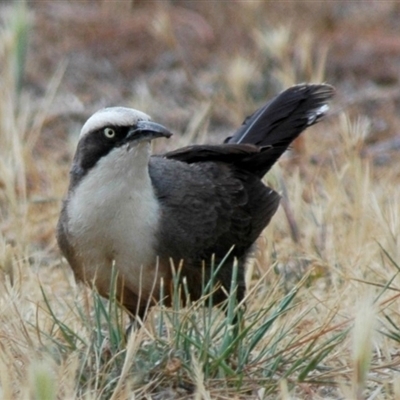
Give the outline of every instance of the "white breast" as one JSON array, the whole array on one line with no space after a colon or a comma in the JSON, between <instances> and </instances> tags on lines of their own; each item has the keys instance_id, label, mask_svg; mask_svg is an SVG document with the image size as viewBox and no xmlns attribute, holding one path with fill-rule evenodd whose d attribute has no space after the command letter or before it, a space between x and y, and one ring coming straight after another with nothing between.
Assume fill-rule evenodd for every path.
<instances>
[{"instance_id":1,"label":"white breast","mask_svg":"<svg viewBox=\"0 0 400 400\"><path fill-rule=\"evenodd\" d=\"M141 287L142 292L148 286L152 286L156 273L155 235L157 231L159 216L159 206L153 190L148 172L149 143L143 143L128 151L126 147L115 149L96 164L80 182L70 198L67 211L69 218L69 231L73 239L75 252L83 270L86 281L91 281L96 277L96 286L109 284L109 278L113 261L130 289L136 292ZM146 268L146 273L142 275L141 268Z\"/></svg>"}]
</instances>

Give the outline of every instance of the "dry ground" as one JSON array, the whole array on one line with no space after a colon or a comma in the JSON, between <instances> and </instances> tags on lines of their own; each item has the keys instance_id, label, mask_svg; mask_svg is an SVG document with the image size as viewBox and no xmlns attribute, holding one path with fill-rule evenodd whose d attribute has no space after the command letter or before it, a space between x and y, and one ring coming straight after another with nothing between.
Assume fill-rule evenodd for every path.
<instances>
[{"instance_id":1,"label":"dry ground","mask_svg":"<svg viewBox=\"0 0 400 400\"><path fill-rule=\"evenodd\" d=\"M399 232L400 228L400 3L393 1L144 1L33 1L0 4L0 311L0 397L7 399L189 398L204 399L244 398L261 399L389 399L400 398ZM118 325L119 311L102 314L101 301L87 289L76 285L56 246L54 230L68 178L68 170L81 124L94 110L107 105L125 105L141 109L177 134L167 143L157 142L155 152L193 142L219 142L262 102L289 85L306 81L327 81L338 88L329 118L307 132L288 157L284 157L268 176L267 181L284 195L284 203L258 243L258 250L248 270L249 293L247 319L262 315L249 332L248 337L263 332L242 367L238 367L249 338L242 338L237 348L227 347L229 356L220 358L204 350L210 337L217 345L227 337L206 329L204 323L187 325L192 316L179 309L164 326L159 315L170 315L161 307L124 347L99 339L95 317L101 314L106 321Z\"/></svg>"}]
</instances>

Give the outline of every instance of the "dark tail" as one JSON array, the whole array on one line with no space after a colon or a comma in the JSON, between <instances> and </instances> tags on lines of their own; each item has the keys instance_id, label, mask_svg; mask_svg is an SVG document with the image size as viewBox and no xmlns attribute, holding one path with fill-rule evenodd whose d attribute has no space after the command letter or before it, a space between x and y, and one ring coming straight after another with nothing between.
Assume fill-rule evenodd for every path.
<instances>
[{"instance_id":1,"label":"dark tail","mask_svg":"<svg viewBox=\"0 0 400 400\"><path fill-rule=\"evenodd\" d=\"M164 154L164 157L189 163L211 161L218 161L228 163L233 163L252 172L261 178L266 173L289 146L294 139L306 128L318 122L328 111L328 101L334 96L334 87L324 84L300 84L285 90L245 120L243 124L232 136L227 138L222 145L192 145Z\"/></svg>"},{"instance_id":2,"label":"dark tail","mask_svg":"<svg viewBox=\"0 0 400 400\"><path fill-rule=\"evenodd\" d=\"M267 103L244 121L243 125L230 137L226 139L224 143L241 144L250 144L267 148L259 154L249 157L247 167L261 176L265 174L288 147L293 140L298 137L303 130L319 121L328 111L328 102L333 96L335 91L332 86L325 84L299 84L284 91Z\"/></svg>"},{"instance_id":3,"label":"dark tail","mask_svg":"<svg viewBox=\"0 0 400 400\"><path fill-rule=\"evenodd\" d=\"M290 144L303 130L319 121L325 114L328 109L327 103L334 96L334 88L326 84L298 84L282 92L263 106L250 116L246 118L241 127L230 137L225 140L225 143L252 144L259 146L265 146L281 144Z\"/></svg>"}]
</instances>

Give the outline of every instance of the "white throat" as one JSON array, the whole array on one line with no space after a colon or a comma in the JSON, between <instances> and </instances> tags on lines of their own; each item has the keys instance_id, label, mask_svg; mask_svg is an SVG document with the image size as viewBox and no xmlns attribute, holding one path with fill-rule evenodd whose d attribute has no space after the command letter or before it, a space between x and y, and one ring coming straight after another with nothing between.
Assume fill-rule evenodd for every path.
<instances>
[{"instance_id":1,"label":"white throat","mask_svg":"<svg viewBox=\"0 0 400 400\"><path fill-rule=\"evenodd\" d=\"M148 165L150 154L150 143L143 142L130 149L126 146L115 149L101 159L97 163L80 182L69 198L67 211L69 219L69 232L73 238L78 258L85 261L85 272L95 276L96 270L103 271L105 266L111 268L112 260L125 277L137 278L132 272L134 269L156 264L155 246L154 242L157 230L159 217L159 205L155 196L148 171ZM85 278L90 279L90 275Z\"/></svg>"}]
</instances>

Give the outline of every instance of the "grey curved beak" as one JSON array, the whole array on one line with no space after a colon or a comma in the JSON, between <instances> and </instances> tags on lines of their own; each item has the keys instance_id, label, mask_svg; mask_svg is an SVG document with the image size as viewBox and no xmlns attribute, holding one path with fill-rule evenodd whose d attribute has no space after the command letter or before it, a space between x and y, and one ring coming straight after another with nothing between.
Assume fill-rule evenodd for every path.
<instances>
[{"instance_id":1,"label":"grey curved beak","mask_svg":"<svg viewBox=\"0 0 400 400\"><path fill-rule=\"evenodd\" d=\"M163 137L169 138L173 135L168 129L161 125L157 123L150 121L138 121L137 125L131 129L126 137L126 141L133 141L152 140L156 138Z\"/></svg>"}]
</instances>

